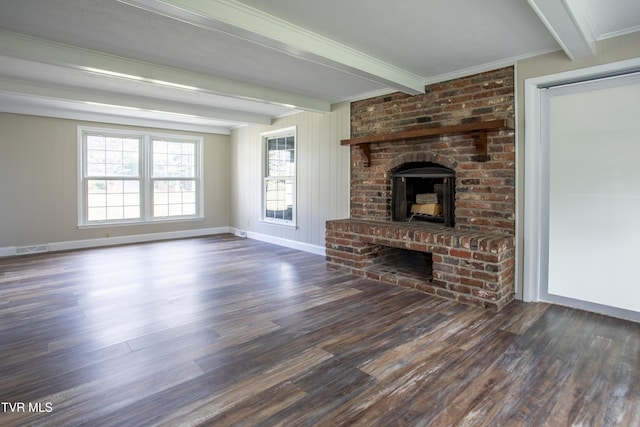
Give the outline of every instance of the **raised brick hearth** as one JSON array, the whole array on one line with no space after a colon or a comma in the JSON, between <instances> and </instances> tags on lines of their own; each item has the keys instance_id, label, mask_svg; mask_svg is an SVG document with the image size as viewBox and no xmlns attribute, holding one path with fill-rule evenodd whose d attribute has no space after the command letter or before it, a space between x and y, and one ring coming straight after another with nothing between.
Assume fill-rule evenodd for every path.
<instances>
[{"instance_id":1,"label":"raised brick hearth","mask_svg":"<svg viewBox=\"0 0 640 427\"><path fill-rule=\"evenodd\" d=\"M459 230L441 225L418 222L404 223L385 221L372 221L352 219L327 221L326 243L328 264L332 267L347 270L356 275L367 277L389 283L408 287L464 303L498 311L513 298L514 250L512 237L504 234ZM402 266L382 268L376 262L389 247L432 254L431 275L420 268L407 273Z\"/></svg>"},{"instance_id":2,"label":"raised brick hearth","mask_svg":"<svg viewBox=\"0 0 640 427\"><path fill-rule=\"evenodd\" d=\"M351 145L351 196L350 219L327 221L326 234L327 263L329 267L349 270L354 274L413 288L442 297L498 311L514 298L515 174L515 145L513 129L504 128L486 131L486 155L480 156L472 133L459 132L401 140L378 141L365 146ZM500 120L513 121L514 101L513 67L498 70L427 86L424 94L414 96L398 93L355 102L351 106L351 138L376 137L429 128L443 128L471 123ZM441 165L455 172L454 228L421 221L407 222L392 221L391 177L398 169L418 163Z\"/></svg>"}]
</instances>

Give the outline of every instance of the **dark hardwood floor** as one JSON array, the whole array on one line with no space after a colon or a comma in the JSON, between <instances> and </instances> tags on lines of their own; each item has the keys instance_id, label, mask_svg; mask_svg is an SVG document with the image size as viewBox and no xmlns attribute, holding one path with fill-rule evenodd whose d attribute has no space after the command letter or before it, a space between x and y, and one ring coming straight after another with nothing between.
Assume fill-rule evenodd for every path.
<instances>
[{"instance_id":1,"label":"dark hardwood floor","mask_svg":"<svg viewBox=\"0 0 640 427\"><path fill-rule=\"evenodd\" d=\"M515 302L496 314L438 299L421 293L327 270L323 257L228 235L0 259L0 425L65 425L118 426L175 425L255 426L581 426L640 426L640 328L638 324L556 306Z\"/></svg>"}]
</instances>

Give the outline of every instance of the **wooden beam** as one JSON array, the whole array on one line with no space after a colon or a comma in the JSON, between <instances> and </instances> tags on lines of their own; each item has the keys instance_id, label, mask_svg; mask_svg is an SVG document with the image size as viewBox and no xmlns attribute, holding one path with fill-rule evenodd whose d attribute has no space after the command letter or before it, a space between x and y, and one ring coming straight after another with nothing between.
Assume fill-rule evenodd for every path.
<instances>
[{"instance_id":1,"label":"wooden beam","mask_svg":"<svg viewBox=\"0 0 640 427\"><path fill-rule=\"evenodd\" d=\"M364 166L369 167L371 163L371 153L370 144L366 143L368 144L363 144L359 145L366 158L366 162Z\"/></svg>"},{"instance_id":2,"label":"wooden beam","mask_svg":"<svg viewBox=\"0 0 640 427\"><path fill-rule=\"evenodd\" d=\"M446 126L428 128L410 131L398 132L386 134L361 137L341 140L341 145L358 145L364 143L370 143L391 142L435 136L446 134L464 133L479 130L496 130L504 128L508 128L507 124L507 120L501 119L499 120L485 121Z\"/></svg>"},{"instance_id":3,"label":"wooden beam","mask_svg":"<svg viewBox=\"0 0 640 427\"><path fill-rule=\"evenodd\" d=\"M471 134L475 144L477 155L477 162L485 162L488 160L487 143L487 130L481 130L473 131Z\"/></svg>"},{"instance_id":4,"label":"wooden beam","mask_svg":"<svg viewBox=\"0 0 640 427\"><path fill-rule=\"evenodd\" d=\"M370 143L382 143L403 141L438 136L446 134L472 133L478 154L477 160L483 162L488 160L487 147L487 130L513 129L513 126L509 120L503 119L484 121L454 125L435 127L416 130L377 135L367 136L341 140L341 145L355 145L360 146L367 159L365 166L369 166L371 162L370 147Z\"/></svg>"}]
</instances>

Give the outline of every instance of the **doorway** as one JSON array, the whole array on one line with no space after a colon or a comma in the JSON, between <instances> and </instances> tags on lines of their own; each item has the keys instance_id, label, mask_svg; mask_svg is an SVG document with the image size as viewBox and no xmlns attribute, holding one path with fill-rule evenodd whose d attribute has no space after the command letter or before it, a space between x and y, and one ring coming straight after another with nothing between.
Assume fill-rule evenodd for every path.
<instances>
[{"instance_id":1,"label":"doorway","mask_svg":"<svg viewBox=\"0 0 640 427\"><path fill-rule=\"evenodd\" d=\"M525 235L537 241L525 256L525 284L529 289L529 300L540 300L589 310L609 315L640 321L640 201L640 86L640 72L585 79L575 82L536 87L539 98L539 146L529 148L525 155L529 184L525 184Z\"/></svg>"}]
</instances>

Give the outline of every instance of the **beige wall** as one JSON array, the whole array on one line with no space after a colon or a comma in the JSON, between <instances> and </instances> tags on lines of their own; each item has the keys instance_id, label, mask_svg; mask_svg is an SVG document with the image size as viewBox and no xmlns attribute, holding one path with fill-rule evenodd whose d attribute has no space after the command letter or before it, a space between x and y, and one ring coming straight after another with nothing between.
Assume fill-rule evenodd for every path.
<instances>
[{"instance_id":1,"label":"beige wall","mask_svg":"<svg viewBox=\"0 0 640 427\"><path fill-rule=\"evenodd\" d=\"M524 215L525 210L524 201L524 168L525 164L524 153L525 144L535 143L538 141L525 141L525 117L527 113L525 109L525 98L524 91L526 79L533 78L592 67L640 57L640 32L630 34L605 40L597 43L595 56L572 61L561 51L519 61L516 68L516 93L517 101L516 105L517 141L517 195L518 199L517 208L517 232L516 253L517 274L516 285L518 297L522 297L523 271L524 255L523 251L524 245L523 237Z\"/></svg>"},{"instance_id":2,"label":"beige wall","mask_svg":"<svg viewBox=\"0 0 640 427\"><path fill-rule=\"evenodd\" d=\"M330 219L347 218L349 214L349 148L340 145L340 140L350 137L350 106L348 102L334 105L330 113L314 113L306 112L277 119L271 126L248 126L231 131L231 225L236 228L266 236L317 246L324 247L325 222ZM298 176L297 199L297 229L260 222L261 211L262 165L261 133L285 128L297 125L297 170Z\"/></svg>"},{"instance_id":3,"label":"beige wall","mask_svg":"<svg viewBox=\"0 0 640 427\"><path fill-rule=\"evenodd\" d=\"M518 134L522 139L524 135L524 83L526 79L564 72L640 57L640 31L623 36L609 39L597 43L595 56L581 59L576 61L571 61L564 53L560 51L523 60L518 62L516 75L517 83L518 114L517 118L519 127Z\"/></svg>"},{"instance_id":4,"label":"beige wall","mask_svg":"<svg viewBox=\"0 0 640 427\"><path fill-rule=\"evenodd\" d=\"M229 136L161 130L153 130L164 134L176 133L202 136L204 140L205 220L136 226L105 227L78 229L77 224L77 125L105 128L117 128L146 129L89 122L2 113L0 117L0 247L24 246L102 238L108 233L110 237L221 227L229 226Z\"/></svg>"}]
</instances>

